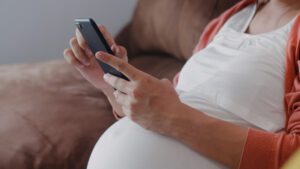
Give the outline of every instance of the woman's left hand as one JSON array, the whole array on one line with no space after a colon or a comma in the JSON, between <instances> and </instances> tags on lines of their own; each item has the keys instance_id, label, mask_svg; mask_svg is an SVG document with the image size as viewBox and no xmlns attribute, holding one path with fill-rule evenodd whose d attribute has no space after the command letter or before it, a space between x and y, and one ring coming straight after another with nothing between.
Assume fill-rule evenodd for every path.
<instances>
[{"instance_id":1,"label":"woman's left hand","mask_svg":"<svg viewBox=\"0 0 300 169\"><path fill-rule=\"evenodd\" d=\"M122 107L124 113L132 120L137 123L144 128L163 134L165 134L165 130L171 126L173 120L180 114L180 111L183 106L172 84L169 80L165 79L160 80L137 69L128 63L123 60L104 52L98 52L96 55L97 58L113 67L117 70L121 72L131 80L127 81L112 75L108 74L104 74L104 80L109 84L117 90L114 93L116 100Z\"/></svg>"}]
</instances>

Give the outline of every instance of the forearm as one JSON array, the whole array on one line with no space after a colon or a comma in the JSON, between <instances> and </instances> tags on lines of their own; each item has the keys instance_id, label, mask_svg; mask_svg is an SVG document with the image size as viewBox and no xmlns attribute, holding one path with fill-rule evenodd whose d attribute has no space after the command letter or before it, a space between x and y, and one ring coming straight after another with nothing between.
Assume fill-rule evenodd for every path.
<instances>
[{"instance_id":1,"label":"forearm","mask_svg":"<svg viewBox=\"0 0 300 169\"><path fill-rule=\"evenodd\" d=\"M117 102L113 93L114 91L114 89L110 87L111 88L108 88L102 89L103 93L105 94L109 101L113 109L117 114L118 116L123 117L126 115L123 112L121 105L118 103Z\"/></svg>"},{"instance_id":2,"label":"forearm","mask_svg":"<svg viewBox=\"0 0 300 169\"><path fill-rule=\"evenodd\" d=\"M238 168L239 162L242 155L243 148L247 138L248 129L226 122L205 115L197 110L190 107L184 105L181 110L180 115L172 120L172 125L166 130L166 134L178 140L187 145L194 150L208 157L226 165L233 169Z\"/></svg>"}]
</instances>

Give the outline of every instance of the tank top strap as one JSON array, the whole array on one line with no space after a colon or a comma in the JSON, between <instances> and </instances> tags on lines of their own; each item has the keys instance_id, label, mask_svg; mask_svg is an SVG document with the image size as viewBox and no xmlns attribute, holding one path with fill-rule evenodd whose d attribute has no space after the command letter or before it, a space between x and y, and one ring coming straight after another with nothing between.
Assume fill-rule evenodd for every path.
<instances>
[{"instance_id":1,"label":"tank top strap","mask_svg":"<svg viewBox=\"0 0 300 169\"><path fill-rule=\"evenodd\" d=\"M255 4L252 4L242 10L234 15L230 18L229 19L220 30L219 33L229 29L233 29L234 31L241 32L245 32L250 24L253 18L254 17L257 10L257 3L253 3Z\"/></svg>"}]
</instances>

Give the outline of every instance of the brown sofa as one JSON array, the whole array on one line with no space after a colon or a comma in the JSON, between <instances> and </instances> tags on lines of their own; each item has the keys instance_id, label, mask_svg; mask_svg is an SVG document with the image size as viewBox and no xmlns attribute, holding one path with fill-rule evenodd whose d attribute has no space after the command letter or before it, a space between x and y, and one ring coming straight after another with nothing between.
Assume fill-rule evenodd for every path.
<instances>
[{"instance_id":1,"label":"brown sofa","mask_svg":"<svg viewBox=\"0 0 300 169\"><path fill-rule=\"evenodd\" d=\"M84 169L94 145L105 129L115 122L109 103L102 93L93 87L81 77L79 73L62 60L36 64L6 65L0 67L0 169ZM204 27L211 20L239 0L140 0L138 4L132 20L121 32L117 37L117 41L128 49L131 63L142 70L159 78L166 77L170 79L178 72L186 60L191 56L193 48L197 42Z\"/></svg>"}]
</instances>

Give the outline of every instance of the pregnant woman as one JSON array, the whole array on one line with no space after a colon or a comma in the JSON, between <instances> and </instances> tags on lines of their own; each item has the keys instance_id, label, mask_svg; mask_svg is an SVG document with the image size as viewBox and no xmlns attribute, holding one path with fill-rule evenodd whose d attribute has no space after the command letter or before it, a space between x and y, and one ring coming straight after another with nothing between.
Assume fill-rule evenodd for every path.
<instances>
[{"instance_id":1,"label":"pregnant woman","mask_svg":"<svg viewBox=\"0 0 300 169\"><path fill-rule=\"evenodd\" d=\"M70 64L74 65L87 80L106 94L119 120L102 135L94 149L89 162L88 169L221 169L225 168L258 169L278 169L300 145L300 89L298 75L298 65L300 46L300 1L296 0L271 0L267 1L243 0L209 24L203 34L194 54L188 61L175 79L175 89L169 80L160 80L135 68L128 63L126 49L116 44L112 38L103 26L99 27L117 57L113 57L106 53L98 52L96 57L117 69L128 77L131 81L126 81L108 74L104 74L80 33L76 30L76 36L70 40L71 48L64 51L65 58Z\"/></svg>"}]
</instances>

